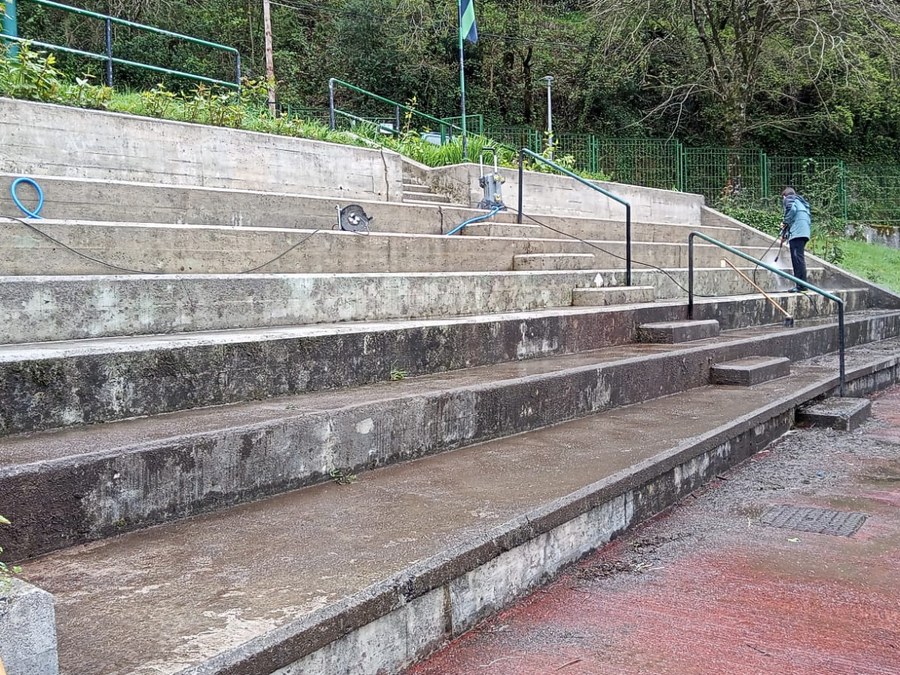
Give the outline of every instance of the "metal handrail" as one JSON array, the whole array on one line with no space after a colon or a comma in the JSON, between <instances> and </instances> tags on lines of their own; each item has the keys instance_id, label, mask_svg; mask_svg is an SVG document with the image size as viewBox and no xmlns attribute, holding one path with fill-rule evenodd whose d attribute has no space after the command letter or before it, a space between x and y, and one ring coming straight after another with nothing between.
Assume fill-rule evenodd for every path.
<instances>
[{"instance_id":1,"label":"metal handrail","mask_svg":"<svg viewBox=\"0 0 900 675\"><path fill-rule=\"evenodd\" d=\"M524 197L524 157L528 156L534 160L547 165L584 185L625 206L626 212L626 286L632 286L632 237L631 206L629 202L548 159L526 148L521 148L518 152L519 159L518 168L519 186L517 223L522 224Z\"/></svg>"},{"instance_id":2,"label":"metal handrail","mask_svg":"<svg viewBox=\"0 0 900 675\"><path fill-rule=\"evenodd\" d=\"M112 87L112 68L113 64L130 66L174 76L215 84L231 88L239 88L241 83L241 54L236 48L182 34L71 6L58 3L51 0L29 0L37 4L75 14L104 21L106 25L106 53L102 54L84 51L62 46L4 34L0 39L35 45L39 47L56 50L105 61L107 65L107 84ZM114 57L112 49L112 33L111 29L113 24L137 29L143 31L174 38L195 44L230 53L235 56L235 81L227 81Z\"/></svg>"},{"instance_id":3,"label":"metal handrail","mask_svg":"<svg viewBox=\"0 0 900 675\"><path fill-rule=\"evenodd\" d=\"M694 238L697 237L728 252L763 268L802 287L822 296L837 304L838 310L839 345L839 393L841 397L845 396L845 328L844 315L845 301L839 297L815 286L788 273L700 232L694 231L689 234L688 241L688 319L694 319L694 294L693 290L694 274Z\"/></svg>"},{"instance_id":4,"label":"metal handrail","mask_svg":"<svg viewBox=\"0 0 900 675\"><path fill-rule=\"evenodd\" d=\"M377 101L394 107L396 129L399 133L401 111L409 113L437 125L440 130L442 144L445 139L445 130L449 129L452 133L455 129L462 133L461 127L446 121L421 112L411 107L366 90L336 78L330 78L329 83L329 98L330 126L331 130L336 130L336 115L341 114L348 117L356 117L338 109L335 104L335 87L340 86L370 98Z\"/></svg>"}]
</instances>

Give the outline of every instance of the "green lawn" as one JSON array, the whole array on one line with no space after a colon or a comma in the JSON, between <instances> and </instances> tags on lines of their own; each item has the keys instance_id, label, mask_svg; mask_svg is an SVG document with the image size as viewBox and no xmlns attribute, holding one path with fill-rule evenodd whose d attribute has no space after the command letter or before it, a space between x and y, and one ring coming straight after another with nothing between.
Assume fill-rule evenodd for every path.
<instances>
[{"instance_id":1,"label":"green lawn","mask_svg":"<svg viewBox=\"0 0 900 675\"><path fill-rule=\"evenodd\" d=\"M886 287L896 292L900 292L900 251L881 245L849 240L844 240L840 245L845 256L839 266L873 282Z\"/></svg>"}]
</instances>

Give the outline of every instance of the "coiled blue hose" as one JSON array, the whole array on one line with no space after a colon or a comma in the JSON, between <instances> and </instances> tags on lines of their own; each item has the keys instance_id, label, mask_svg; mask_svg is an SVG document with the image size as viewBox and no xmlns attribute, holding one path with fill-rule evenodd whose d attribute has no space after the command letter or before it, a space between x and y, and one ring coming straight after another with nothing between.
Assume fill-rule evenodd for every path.
<instances>
[{"instance_id":1,"label":"coiled blue hose","mask_svg":"<svg viewBox=\"0 0 900 675\"><path fill-rule=\"evenodd\" d=\"M453 235L469 225L475 223L491 218L504 208L503 206L496 206L489 213L469 219L465 221L446 234L448 236Z\"/></svg>"},{"instance_id":2,"label":"coiled blue hose","mask_svg":"<svg viewBox=\"0 0 900 675\"><path fill-rule=\"evenodd\" d=\"M20 177L13 181L10 188L12 199L17 208L24 213L26 217L34 219L42 219L40 213L44 204L44 195L42 189L36 181L27 177ZM34 210L30 210L22 204L17 194L18 186L24 184L32 186L36 192L38 197L38 202Z\"/></svg>"}]
</instances>

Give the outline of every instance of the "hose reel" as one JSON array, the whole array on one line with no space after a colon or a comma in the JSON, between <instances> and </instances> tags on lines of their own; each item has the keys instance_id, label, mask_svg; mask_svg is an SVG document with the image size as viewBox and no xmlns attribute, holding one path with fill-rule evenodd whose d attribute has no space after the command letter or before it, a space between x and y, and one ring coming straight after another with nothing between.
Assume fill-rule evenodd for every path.
<instances>
[{"instance_id":1,"label":"hose reel","mask_svg":"<svg viewBox=\"0 0 900 675\"><path fill-rule=\"evenodd\" d=\"M367 215L362 207L356 204L352 204L341 208L338 204L337 208L338 214L336 225L332 229L337 228L344 231L355 232L357 233L362 232L368 233L370 230L370 224L375 218Z\"/></svg>"}]
</instances>

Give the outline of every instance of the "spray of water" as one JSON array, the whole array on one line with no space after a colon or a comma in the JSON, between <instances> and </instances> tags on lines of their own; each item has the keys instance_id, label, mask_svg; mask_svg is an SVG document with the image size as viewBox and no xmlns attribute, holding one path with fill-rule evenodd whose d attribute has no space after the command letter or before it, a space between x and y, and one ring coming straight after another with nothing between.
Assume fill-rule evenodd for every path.
<instances>
[{"instance_id":1,"label":"spray of water","mask_svg":"<svg viewBox=\"0 0 900 675\"><path fill-rule=\"evenodd\" d=\"M762 261L772 266L783 270L788 273L793 273L790 261L790 256L785 246L781 251L780 257L777 249L771 250L763 256ZM772 287L775 291L782 292L792 288L794 284L788 280L763 268L759 268L757 272L758 284L768 277L772 279Z\"/></svg>"}]
</instances>

